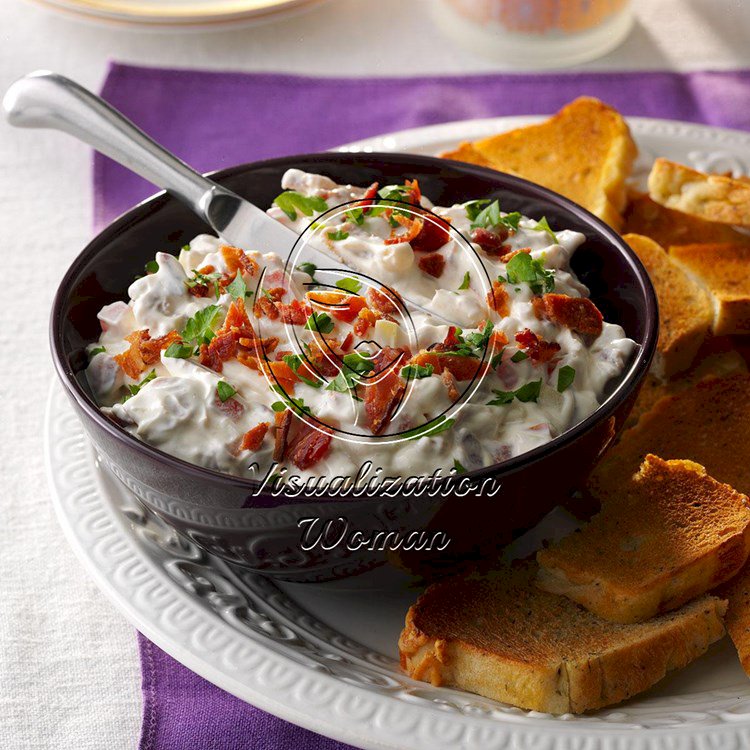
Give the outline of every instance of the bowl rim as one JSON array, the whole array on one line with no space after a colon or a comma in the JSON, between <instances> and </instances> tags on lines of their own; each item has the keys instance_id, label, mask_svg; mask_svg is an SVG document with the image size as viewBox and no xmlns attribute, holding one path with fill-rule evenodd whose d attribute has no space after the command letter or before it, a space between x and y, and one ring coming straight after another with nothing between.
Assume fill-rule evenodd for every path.
<instances>
[{"instance_id":1,"label":"bowl rim","mask_svg":"<svg viewBox=\"0 0 750 750\"><path fill-rule=\"evenodd\" d=\"M590 415L548 442L504 461L457 475L472 480L475 486L487 477L509 476L532 465L576 441L599 424L609 419L637 388L647 373L656 350L659 327L659 311L655 290L643 263L619 234L591 212L562 195L531 181L486 167L438 157L396 152L370 152L360 153L331 151L299 154L249 162L205 173L206 177L218 182L257 168L286 166L291 168L303 163L307 168L319 161L329 161L338 158L406 162L415 166L438 166L498 182L503 189L523 188L524 192L577 216L620 252L634 272L643 301L644 336L627 369L612 392ZM131 223L142 218L145 211L158 208L170 201L180 203L178 199L161 190L145 198L121 214L94 235L71 263L60 281L52 303L49 328L50 344L55 370L65 389L85 415L115 439L181 473L255 492L262 486L262 479L237 476L188 462L138 439L105 415L80 386L72 369L66 365L62 334L64 326L63 309L72 286L72 280L78 276L82 267L106 245L112 237L127 231Z\"/></svg>"}]
</instances>

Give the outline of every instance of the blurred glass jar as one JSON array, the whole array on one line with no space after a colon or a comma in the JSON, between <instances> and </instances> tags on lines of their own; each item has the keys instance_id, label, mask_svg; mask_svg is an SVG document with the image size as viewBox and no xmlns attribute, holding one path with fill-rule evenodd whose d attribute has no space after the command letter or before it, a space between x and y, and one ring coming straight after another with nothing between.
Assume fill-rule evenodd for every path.
<instances>
[{"instance_id":1,"label":"blurred glass jar","mask_svg":"<svg viewBox=\"0 0 750 750\"><path fill-rule=\"evenodd\" d=\"M444 32L469 49L493 58L509 66L523 69L564 67L584 62L604 55L620 44L627 36L632 26L633 16L630 0L441 0L433 4L437 22Z\"/></svg>"}]
</instances>

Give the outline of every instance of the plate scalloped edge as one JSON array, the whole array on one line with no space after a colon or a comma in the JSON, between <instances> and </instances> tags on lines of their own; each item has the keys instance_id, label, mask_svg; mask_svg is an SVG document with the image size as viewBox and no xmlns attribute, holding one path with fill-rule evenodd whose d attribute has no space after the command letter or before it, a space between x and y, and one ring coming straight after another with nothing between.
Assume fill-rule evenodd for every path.
<instances>
[{"instance_id":1,"label":"plate scalloped edge","mask_svg":"<svg viewBox=\"0 0 750 750\"><path fill-rule=\"evenodd\" d=\"M626 747L641 750L684 750L750 746L750 693L728 687L701 693L701 706L695 705L695 696L670 696L645 711L633 702L591 716L557 718L511 708L468 694L417 683L401 675L387 676L396 663L345 638L289 602L275 585L249 573L233 571L150 518L122 486L101 467L59 385L51 385L45 422L45 459L56 512L71 545L99 587L141 632L183 664L228 692L278 716L325 735L368 749L419 750L460 747L464 750L527 747L555 750L614 750ZM750 134L682 123L632 119L635 137L695 140L688 159L697 166L716 164L746 172L750 163ZM445 124L348 144L344 149L410 150L408 146L432 149L453 129L452 140L456 142L455 124ZM465 139L529 122L531 118L502 118L462 124Z\"/></svg>"}]
</instances>

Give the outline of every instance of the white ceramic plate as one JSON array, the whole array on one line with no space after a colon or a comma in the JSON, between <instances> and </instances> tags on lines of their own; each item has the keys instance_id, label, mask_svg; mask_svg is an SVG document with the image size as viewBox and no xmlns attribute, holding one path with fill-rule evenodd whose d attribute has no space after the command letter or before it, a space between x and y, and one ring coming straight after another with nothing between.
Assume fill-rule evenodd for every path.
<instances>
[{"instance_id":1,"label":"white ceramic plate","mask_svg":"<svg viewBox=\"0 0 750 750\"><path fill-rule=\"evenodd\" d=\"M556 750L696 750L750 747L750 685L727 638L686 669L669 675L656 688L621 705L586 716L555 717L521 710L458 691L433 687L406 678L398 669L396 643L406 609L416 595L397 574L383 571L331 584L276 584L216 560L148 515L123 485L100 466L58 384L53 385L48 404L45 434L47 470L58 515L69 540L96 582L141 632L189 668L231 693L285 719L359 747L375 750L495 750L500 748ZM642 168L658 153L708 169L746 173L750 164L750 134L663 121L636 119L630 122L643 153ZM457 143L529 122L529 117L446 124L379 137L347 146L346 150L396 150L433 154Z\"/></svg>"},{"instance_id":2,"label":"white ceramic plate","mask_svg":"<svg viewBox=\"0 0 750 750\"><path fill-rule=\"evenodd\" d=\"M130 26L143 30L166 31L202 31L252 25L278 19L289 14L306 10L323 0L34 0L38 4L51 10L60 12L76 19L120 26Z\"/></svg>"}]
</instances>

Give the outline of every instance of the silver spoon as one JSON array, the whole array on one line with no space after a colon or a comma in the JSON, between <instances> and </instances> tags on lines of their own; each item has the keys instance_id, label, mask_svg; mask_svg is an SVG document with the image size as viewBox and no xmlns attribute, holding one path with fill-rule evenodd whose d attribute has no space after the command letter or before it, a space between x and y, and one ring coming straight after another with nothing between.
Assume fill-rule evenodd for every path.
<instances>
[{"instance_id":1,"label":"silver spoon","mask_svg":"<svg viewBox=\"0 0 750 750\"><path fill-rule=\"evenodd\" d=\"M24 76L12 84L3 98L3 106L8 122L15 127L57 129L75 137L166 191L185 204L223 238L231 244L241 248L259 247L272 250L284 257L291 252L298 238L296 233L270 217L262 210L233 192L197 172L153 140L122 114L102 99L69 78L47 71L37 71ZM348 268L315 248L307 246L306 253L317 253L329 267ZM409 306L454 325L451 321L400 294Z\"/></svg>"}]
</instances>

